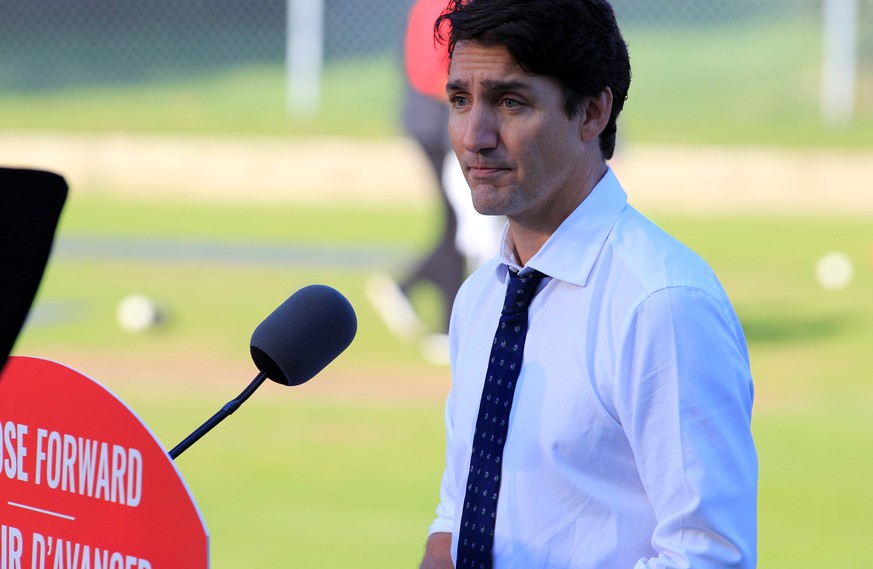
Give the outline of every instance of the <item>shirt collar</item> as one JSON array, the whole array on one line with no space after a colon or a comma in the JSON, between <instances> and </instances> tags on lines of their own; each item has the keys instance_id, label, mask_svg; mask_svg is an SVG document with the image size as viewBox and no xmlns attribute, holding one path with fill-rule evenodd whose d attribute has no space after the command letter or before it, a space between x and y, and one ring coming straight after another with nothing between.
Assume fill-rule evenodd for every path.
<instances>
[{"instance_id":1,"label":"shirt collar","mask_svg":"<svg viewBox=\"0 0 873 569\"><path fill-rule=\"evenodd\" d=\"M606 174L583 201L557 229L538 252L532 257L524 268L520 267L514 257L514 249L508 229L508 223L504 228L502 238L501 263L497 265L498 277L505 281L507 269L517 270L524 273L530 268L538 270L550 277L580 286L586 285L598 256L619 216L627 204L627 195L621 186L611 167L607 167Z\"/></svg>"}]
</instances>

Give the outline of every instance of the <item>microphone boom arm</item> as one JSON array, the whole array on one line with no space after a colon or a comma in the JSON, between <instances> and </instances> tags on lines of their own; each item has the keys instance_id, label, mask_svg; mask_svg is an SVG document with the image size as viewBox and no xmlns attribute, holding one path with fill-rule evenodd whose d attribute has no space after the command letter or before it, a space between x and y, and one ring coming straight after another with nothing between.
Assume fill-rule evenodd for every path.
<instances>
[{"instance_id":1,"label":"microphone boom arm","mask_svg":"<svg viewBox=\"0 0 873 569\"><path fill-rule=\"evenodd\" d=\"M183 452L205 435L209 431L234 412L249 398L268 377L266 373L261 371L239 396L225 404L221 409L202 425L181 442L168 453L171 459L175 459Z\"/></svg>"}]
</instances>

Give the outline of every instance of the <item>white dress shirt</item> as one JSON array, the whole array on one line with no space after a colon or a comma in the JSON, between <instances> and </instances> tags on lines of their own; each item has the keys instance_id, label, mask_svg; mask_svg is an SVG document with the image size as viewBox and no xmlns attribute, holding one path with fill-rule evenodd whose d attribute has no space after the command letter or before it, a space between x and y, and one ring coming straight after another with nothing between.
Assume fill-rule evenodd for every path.
<instances>
[{"instance_id":1,"label":"white dress shirt","mask_svg":"<svg viewBox=\"0 0 873 569\"><path fill-rule=\"evenodd\" d=\"M453 383L446 407L447 450L437 515L430 532L452 532L455 557L473 433L493 336L501 311L509 267L524 272L532 268L549 275L531 305L524 359L510 417L495 530L494 569L537 569L748 568L756 566L757 457L750 430L753 389L745 340L740 324L720 283L703 260L634 210L611 169L524 268L518 267L505 229L502 254L484 265L465 282L456 299L450 329L450 349Z\"/></svg>"}]
</instances>

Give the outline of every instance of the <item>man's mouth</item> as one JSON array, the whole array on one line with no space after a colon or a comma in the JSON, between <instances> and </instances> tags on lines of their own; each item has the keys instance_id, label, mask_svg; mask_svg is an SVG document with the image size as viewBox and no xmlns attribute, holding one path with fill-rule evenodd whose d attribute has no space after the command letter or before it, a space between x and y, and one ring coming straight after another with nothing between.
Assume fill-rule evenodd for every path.
<instances>
[{"instance_id":1,"label":"man's mouth","mask_svg":"<svg viewBox=\"0 0 873 569\"><path fill-rule=\"evenodd\" d=\"M489 164L475 164L468 167L469 175L474 178L486 178L501 174L510 170L508 168L501 166Z\"/></svg>"}]
</instances>

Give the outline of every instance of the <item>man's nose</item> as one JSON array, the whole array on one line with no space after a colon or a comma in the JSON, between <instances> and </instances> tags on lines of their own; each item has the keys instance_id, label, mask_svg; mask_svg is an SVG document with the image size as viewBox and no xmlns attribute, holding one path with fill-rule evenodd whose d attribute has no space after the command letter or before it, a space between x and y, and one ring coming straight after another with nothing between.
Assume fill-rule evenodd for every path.
<instances>
[{"instance_id":1,"label":"man's nose","mask_svg":"<svg viewBox=\"0 0 873 569\"><path fill-rule=\"evenodd\" d=\"M475 103L465 117L464 134L463 142L465 149L470 152L477 153L497 146L499 137L498 118L495 111L484 105L477 105Z\"/></svg>"}]
</instances>

